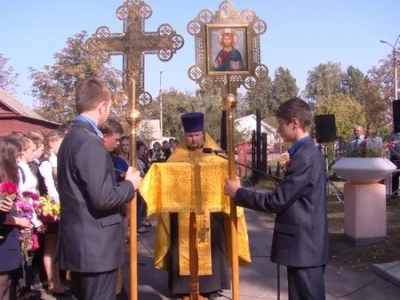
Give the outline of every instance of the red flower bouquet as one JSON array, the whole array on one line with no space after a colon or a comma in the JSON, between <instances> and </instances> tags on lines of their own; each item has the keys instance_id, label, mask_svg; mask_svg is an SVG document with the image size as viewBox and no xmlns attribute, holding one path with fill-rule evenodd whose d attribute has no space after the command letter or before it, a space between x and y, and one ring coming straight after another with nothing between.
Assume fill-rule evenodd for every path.
<instances>
[{"instance_id":1,"label":"red flower bouquet","mask_svg":"<svg viewBox=\"0 0 400 300\"><path fill-rule=\"evenodd\" d=\"M14 182L10 181L5 181L0 183L0 205L2 204L2 200L3 201L7 198L13 201L15 200L17 196L18 188L16 184ZM0 236L0 240L1 239L4 237Z\"/></svg>"},{"instance_id":2,"label":"red flower bouquet","mask_svg":"<svg viewBox=\"0 0 400 300\"><path fill-rule=\"evenodd\" d=\"M10 181L5 181L1 183L0 184L0 203L7 198L12 199L10 200L15 200L17 195L18 189L18 188L14 182Z\"/></svg>"}]
</instances>

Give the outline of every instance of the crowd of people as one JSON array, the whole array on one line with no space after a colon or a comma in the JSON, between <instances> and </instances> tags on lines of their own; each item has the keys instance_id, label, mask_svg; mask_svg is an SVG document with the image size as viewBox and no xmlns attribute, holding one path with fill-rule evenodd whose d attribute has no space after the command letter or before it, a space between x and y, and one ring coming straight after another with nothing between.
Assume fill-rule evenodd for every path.
<instances>
[{"instance_id":1,"label":"crowd of people","mask_svg":"<svg viewBox=\"0 0 400 300\"><path fill-rule=\"evenodd\" d=\"M14 133L0 139L0 182L2 191L9 182L16 185L14 193L0 195L0 300L19 298L35 300L41 298L32 292L38 278L43 274L47 277L47 290L55 296L73 296L79 300L98 300L128 299L123 287L121 267L124 263L124 245L129 224L129 210L131 205L138 205L138 234L143 234L153 225L147 217L145 189L139 191L142 181L154 162L166 162L162 165L181 163L214 163L227 161L216 155L203 153L202 147L219 148L204 130L204 114L195 112L181 115L182 123L185 132L182 143L172 140L154 144L150 150L141 140L136 143L138 170L133 170L129 165L130 142L119 122L109 116L111 103L109 89L98 79L90 78L80 83L75 91L76 117L69 126L45 135L33 128L28 134ZM285 141L293 144L289 149L290 161L284 178L272 192L262 193L242 188L239 180L228 180L215 183L225 194L233 199L238 206L277 214L271 254L271 261L287 266L289 299L325 299L324 276L325 266L329 261L324 161L316 159L318 151L309 133L312 117L310 109L303 100L295 98L282 103L277 112L278 130ZM161 259L154 264L169 272L168 287L175 297L186 300L190 298L190 277L182 260L188 250L188 217L184 211L159 218L157 237L167 238L157 241L156 255ZM199 216L202 226L210 232L201 247L209 241L209 255L197 257L208 264L199 266L199 299L217 299L221 289L230 289L230 273L228 268L229 244L222 212L210 212L208 216ZM61 205L58 222L47 223L33 210L28 219L15 214L15 194L33 203L42 195ZM239 220L243 221L238 234L243 241L240 246L239 256L245 264L251 261L244 215L240 213ZM27 252L20 240L26 231L39 236L38 247ZM62 284L65 270L70 283L68 287Z\"/></svg>"},{"instance_id":2,"label":"crowd of people","mask_svg":"<svg viewBox=\"0 0 400 300\"><path fill-rule=\"evenodd\" d=\"M46 224L41 221L36 212L32 211L30 218L21 218L14 212L8 213L14 203L6 196L2 203L2 208L0 212L0 235L4 238L0 243L0 299L11 299L24 297L28 299L41 299L31 291L36 286L42 281L47 281L46 287L47 291L55 296L65 296L70 295L69 289L62 284L60 277L60 271L57 264L53 262L53 255L55 250L58 223ZM59 202L59 195L57 189L57 156L60 145L65 135L66 126L61 126L60 130L51 132L45 135L39 129L32 129L26 134L19 132L13 132L6 136L0 138L0 182L12 181L17 187L19 196L29 193L49 196L54 202ZM25 230L37 234L38 240L38 248L34 251L29 251L28 256L22 256L19 235L19 230ZM27 200L32 203L34 195Z\"/></svg>"}]
</instances>

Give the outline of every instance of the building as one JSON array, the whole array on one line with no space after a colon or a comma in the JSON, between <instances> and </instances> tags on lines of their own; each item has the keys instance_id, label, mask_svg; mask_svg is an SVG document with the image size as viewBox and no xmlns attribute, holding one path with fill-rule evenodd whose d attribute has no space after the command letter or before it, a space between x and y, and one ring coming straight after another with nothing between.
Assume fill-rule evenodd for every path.
<instances>
[{"instance_id":1,"label":"building","mask_svg":"<svg viewBox=\"0 0 400 300\"><path fill-rule=\"evenodd\" d=\"M253 114L246 116L236 119L235 122L236 129L240 132L242 132L247 140L251 140L252 132L256 130L256 116ZM278 142L276 138L277 133L277 129L262 121L261 122L261 132L267 134L267 141L269 145L272 145Z\"/></svg>"},{"instance_id":2,"label":"building","mask_svg":"<svg viewBox=\"0 0 400 300\"><path fill-rule=\"evenodd\" d=\"M23 133L27 133L31 129L35 128L40 130L45 133L45 134L58 128L60 124L48 121L42 117L34 111L19 101L14 97L1 88L0 89L0 136L4 136L7 135L13 131L19 131Z\"/></svg>"},{"instance_id":3,"label":"building","mask_svg":"<svg viewBox=\"0 0 400 300\"><path fill-rule=\"evenodd\" d=\"M164 141L170 141L168 140L175 137L163 136L161 134L160 121L159 119L155 119L153 120L142 120L139 124L138 134L138 138L143 141L151 148L152 148L154 143L158 141L161 145Z\"/></svg>"}]
</instances>

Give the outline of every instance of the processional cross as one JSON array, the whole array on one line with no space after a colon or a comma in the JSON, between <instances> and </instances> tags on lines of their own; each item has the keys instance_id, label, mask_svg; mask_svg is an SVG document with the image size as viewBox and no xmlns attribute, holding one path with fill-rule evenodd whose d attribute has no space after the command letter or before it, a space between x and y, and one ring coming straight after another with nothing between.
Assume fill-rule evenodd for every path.
<instances>
[{"instance_id":1,"label":"processional cross","mask_svg":"<svg viewBox=\"0 0 400 300\"><path fill-rule=\"evenodd\" d=\"M177 51L183 47L184 43L183 37L175 32L170 24L161 24L155 32L145 32L145 21L152 16L152 8L142 0L127 0L123 5L118 8L116 14L118 19L123 21L123 33L112 33L108 27L104 26L99 27L93 35L86 42L87 48L98 55L98 59L104 63L108 61L111 55L123 55L123 85L125 90L128 95L128 102L129 108L127 112L127 120L131 127L130 136L130 165L136 172L136 161L137 155L136 151L137 129L141 119L141 115L136 106L136 100L142 106L149 104L152 99L151 94L145 91L145 54L156 54L161 61L166 62L170 60ZM130 300L138 300L137 275L137 241L136 237L137 227L137 208L135 203L129 208L130 223Z\"/></svg>"},{"instance_id":2,"label":"processional cross","mask_svg":"<svg viewBox=\"0 0 400 300\"><path fill-rule=\"evenodd\" d=\"M123 82L125 90L129 93L129 81L133 79L136 84L136 92L135 97L142 106L149 104L152 99L151 94L145 91L145 54L156 54L161 61L166 62L170 60L177 51L182 48L184 44L184 38L175 32L171 25L165 23L160 25L156 32L145 32L145 21L152 16L152 8L143 0L129 0L117 9L116 15L119 20L123 21L123 33L112 33L108 27L104 26L99 27L93 35L86 42L89 50L97 50L99 61L107 62L111 55L123 55L123 71L124 73Z\"/></svg>"}]
</instances>

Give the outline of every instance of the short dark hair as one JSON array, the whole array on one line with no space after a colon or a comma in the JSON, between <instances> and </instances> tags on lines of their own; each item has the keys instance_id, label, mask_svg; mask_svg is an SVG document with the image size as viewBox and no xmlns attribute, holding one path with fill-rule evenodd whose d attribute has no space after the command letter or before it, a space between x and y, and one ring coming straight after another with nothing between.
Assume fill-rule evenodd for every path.
<instances>
[{"instance_id":1,"label":"short dark hair","mask_svg":"<svg viewBox=\"0 0 400 300\"><path fill-rule=\"evenodd\" d=\"M292 122L292 119L295 118L299 119L300 125L303 130L308 130L312 123L312 113L310 108L308 104L303 100L299 98L292 98L282 103L278 108L276 113L276 117L282 119L288 123Z\"/></svg>"},{"instance_id":2,"label":"short dark hair","mask_svg":"<svg viewBox=\"0 0 400 300\"><path fill-rule=\"evenodd\" d=\"M68 121L64 123L59 126L58 130L62 132L66 133L68 132L72 125L72 121Z\"/></svg>"},{"instance_id":3,"label":"short dark hair","mask_svg":"<svg viewBox=\"0 0 400 300\"><path fill-rule=\"evenodd\" d=\"M77 86L75 93L75 100L76 110L78 114L79 114L93 110L100 102L105 101L110 101L110 91L102 81L98 79L94 78L90 78L85 80Z\"/></svg>"},{"instance_id":4,"label":"short dark hair","mask_svg":"<svg viewBox=\"0 0 400 300\"><path fill-rule=\"evenodd\" d=\"M16 131L11 132L8 136L8 137L12 138L16 140L19 140L25 136L22 132Z\"/></svg>"},{"instance_id":5,"label":"short dark hair","mask_svg":"<svg viewBox=\"0 0 400 300\"><path fill-rule=\"evenodd\" d=\"M105 123L101 126L99 128L101 132L105 135L111 135L116 133L123 134L124 132L124 130L120 122L114 118L110 117L109 117Z\"/></svg>"}]
</instances>

